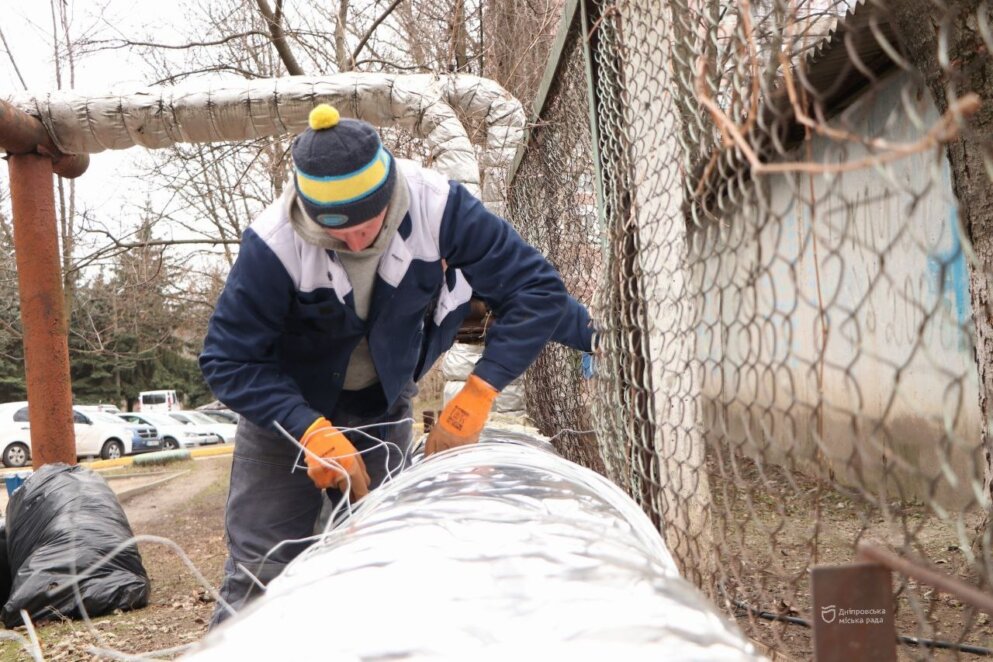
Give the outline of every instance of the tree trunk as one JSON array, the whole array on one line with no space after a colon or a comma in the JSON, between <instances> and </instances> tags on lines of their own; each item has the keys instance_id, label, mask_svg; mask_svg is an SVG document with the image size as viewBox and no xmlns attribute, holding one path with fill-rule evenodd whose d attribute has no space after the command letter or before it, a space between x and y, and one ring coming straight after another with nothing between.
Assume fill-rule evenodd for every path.
<instances>
[{"instance_id":1,"label":"tree trunk","mask_svg":"<svg viewBox=\"0 0 993 662\"><path fill-rule=\"evenodd\" d=\"M266 0L257 0L258 7L269 29L272 42L282 62L290 75L303 75L304 71L295 58L286 38L282 23L282 0L277 0L275 13L270 8Z\"/></svg>"},{"instance_id":2,"label":"tree trunk","mask_svg":"<svg viewBox=\"0 0 993 662\"><path fill-rule=\"evenodd\" d=\"M957 140L947 146L953 190L957 200L960 225L974 252L974 259L970 260L970 292L975 331L975 352L979 381L979 404L985 475L984 494L990 499L993 482L993 450L990 435L990 422L993 417L993 313L991 298L993 294L993 187L991 183L993 144L993 58L986 48L978 27L975 0L946 0L943 8L928 0L901 0L891 4L891 20L902 40L904 51L930 91L940 113L946 112L950 101L970 92L978 94L983 101L979 111L966 122ZM948 26L946 59L941 60L939 37L943 21ZM984 521L976 541L989 551L989 529ZM987 500L987 522L989 522L991 502Z\"/></svg>"},{"instance_id":3,"label":"tree trunk","mask_svg":"<svg viewBox=\"0 0 993 662\"><path fill-rule=\"evenodd\" d=\"M455 72L459 73L468 72L467 40L466 33L467 28L465 20L465 5L464 0L454 0L453 16L450 28L451 32L451 39L452 55L451 62Z\"/></svg>"},{"instance_id":4,"label":"tree trunk","mask_svg":"<svg viewBox=\"0 0 993 662\"><path fill-rule=\"evenodd\" d=\"M346 29L348 17L349 0L339 0L339 4L336 24L334 34L334 40L336 57L339 71L343 72L352 70L353 66L347 49L346 40Z\"/></svg>"}]
</instances>

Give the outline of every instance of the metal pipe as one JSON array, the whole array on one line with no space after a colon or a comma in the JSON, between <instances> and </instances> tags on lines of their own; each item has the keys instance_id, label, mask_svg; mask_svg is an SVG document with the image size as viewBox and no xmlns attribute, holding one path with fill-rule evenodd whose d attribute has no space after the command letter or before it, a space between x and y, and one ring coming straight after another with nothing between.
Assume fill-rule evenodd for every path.
<instances>
[{"instance_id":1,"label":"metal pipe","mask_svg":"<svg viewBox=\"0 0 993 662\"><path fill-rule=\"evenodd\" d=\"M993 616L993 596L952 577L921 565L867 542L860 542L857 549L856 560L876 563L924 584L934 587L940 591L954 596L963 602Z\"/></svg>"},{"instance_id":2,"label":"metal pipe","mask_svg":"<svg viewBox=\"0 0 993 662\"><path fill-rule=\"evenodd\" d=\"M32 461L35 468L54 462L76 463L70 387L66 313L63 297L54 194L52 183L53 167L51 157L35 154L10 155L8 162L14 227L14 239L24 342L26 377L31 420ZM0 127L0 137L5 135Z\"/></svg>"},{"instance_id":3,"label":"metal pipe","mask_svg":"<svg viewBox=\"0 0 993 662\"><path fill-rule=\"evenodd\" d=\"M64 154L56 146L42 122L5 101L0 100L0 148L10 154L22 154L41 153L51 158L54 173L67 178L74 178L86 171L90 157L86 154Z\"/></svg>"}]
</instances>

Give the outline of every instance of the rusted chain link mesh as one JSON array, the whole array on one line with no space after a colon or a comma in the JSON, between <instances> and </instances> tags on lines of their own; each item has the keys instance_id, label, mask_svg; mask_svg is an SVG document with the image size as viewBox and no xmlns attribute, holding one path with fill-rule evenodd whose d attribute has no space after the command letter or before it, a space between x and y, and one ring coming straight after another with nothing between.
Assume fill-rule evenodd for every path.
<instances>
[{"instance_id":1,"label":"rusted chain link mesh","mask_svg":"<svg viewBox=\"0 0 993 662\"><path fill-rule=\"evenodd\" d=\"M981 227L991 222L989 110L968 94L993 97L974 83L993 71L990 8L986 3L898 3L681 0L590 0L585 25L576 11L550 89L512 181L509 215L525 236L551 257L572 293L589 305L602 331L602 347L589 380L574 353L550 347L526 376L529 415L548 435L567 429L555 442L565 455L605 473L629 491L661 529L685 574L733 614L751 637L799 658L811 653L810 630L760 619L742 606L813 620L808 570L815 565L850 563L858 541L869 541L984 588L993 576L985 513L989 506L980 393L990 363L982 340L989 340L988 277L991 251ZM986 646L993 644L990 620L946 594L897 576L897 629L904 634ZM907 657L928 657L927 649L903 648Z\"/></svg>"}]
</instances>

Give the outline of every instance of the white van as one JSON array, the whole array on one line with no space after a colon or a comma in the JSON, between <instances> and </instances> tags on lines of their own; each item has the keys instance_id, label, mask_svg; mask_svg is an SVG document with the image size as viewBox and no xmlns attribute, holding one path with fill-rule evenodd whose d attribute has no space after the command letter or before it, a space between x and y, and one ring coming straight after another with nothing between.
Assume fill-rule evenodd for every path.
<instances>
[{"instance_id":1,"label":"white van","mask_svg":"<svg viewBox=\"0 0 993 662\"><path fill-rule=\"evenodd\" d=\"M155 411L174 411L181 410L182 406L176 394L176 390L155 390L140 392L136 406L136 411L148 412Z\"/></svg>"}]
</instances>

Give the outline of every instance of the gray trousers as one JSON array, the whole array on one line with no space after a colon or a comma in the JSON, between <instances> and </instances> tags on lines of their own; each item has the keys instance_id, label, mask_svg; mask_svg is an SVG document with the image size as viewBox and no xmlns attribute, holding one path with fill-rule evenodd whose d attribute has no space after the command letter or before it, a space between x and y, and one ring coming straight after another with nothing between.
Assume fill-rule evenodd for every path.
<instances>
[{"instance_id":1,"label":"gray trousers","mask_svg":"<svg viewBox=\"0 0 993 662\"><path fill-rule=\"evenodd\" d=\"M238 566L246 568L261 582L266 585L312 542L277 544L312 536L325 499L307 475L303 456L295 466L300 450L278 433L258 427L243 418L238 424L225 517L228 552L220 594L236 611L261 592L254 580ZM386 448L358 432L345 432L346 436L361 453L371 480L370 488L377 488L388 475L393 475L405 468L413 428L409 422L397 425L377 425L400 420L412 416L411 400L418 390L411 383L386 415L370 417L352 415L345 411L336 411L330 421L339 428L375 425L363 430L374 437L397 445ZM218 603L209 626L214 627L231 615ZM328 489L326 494L333 504L343 497L337 489Z\"/></svg>"}]
</instances>

